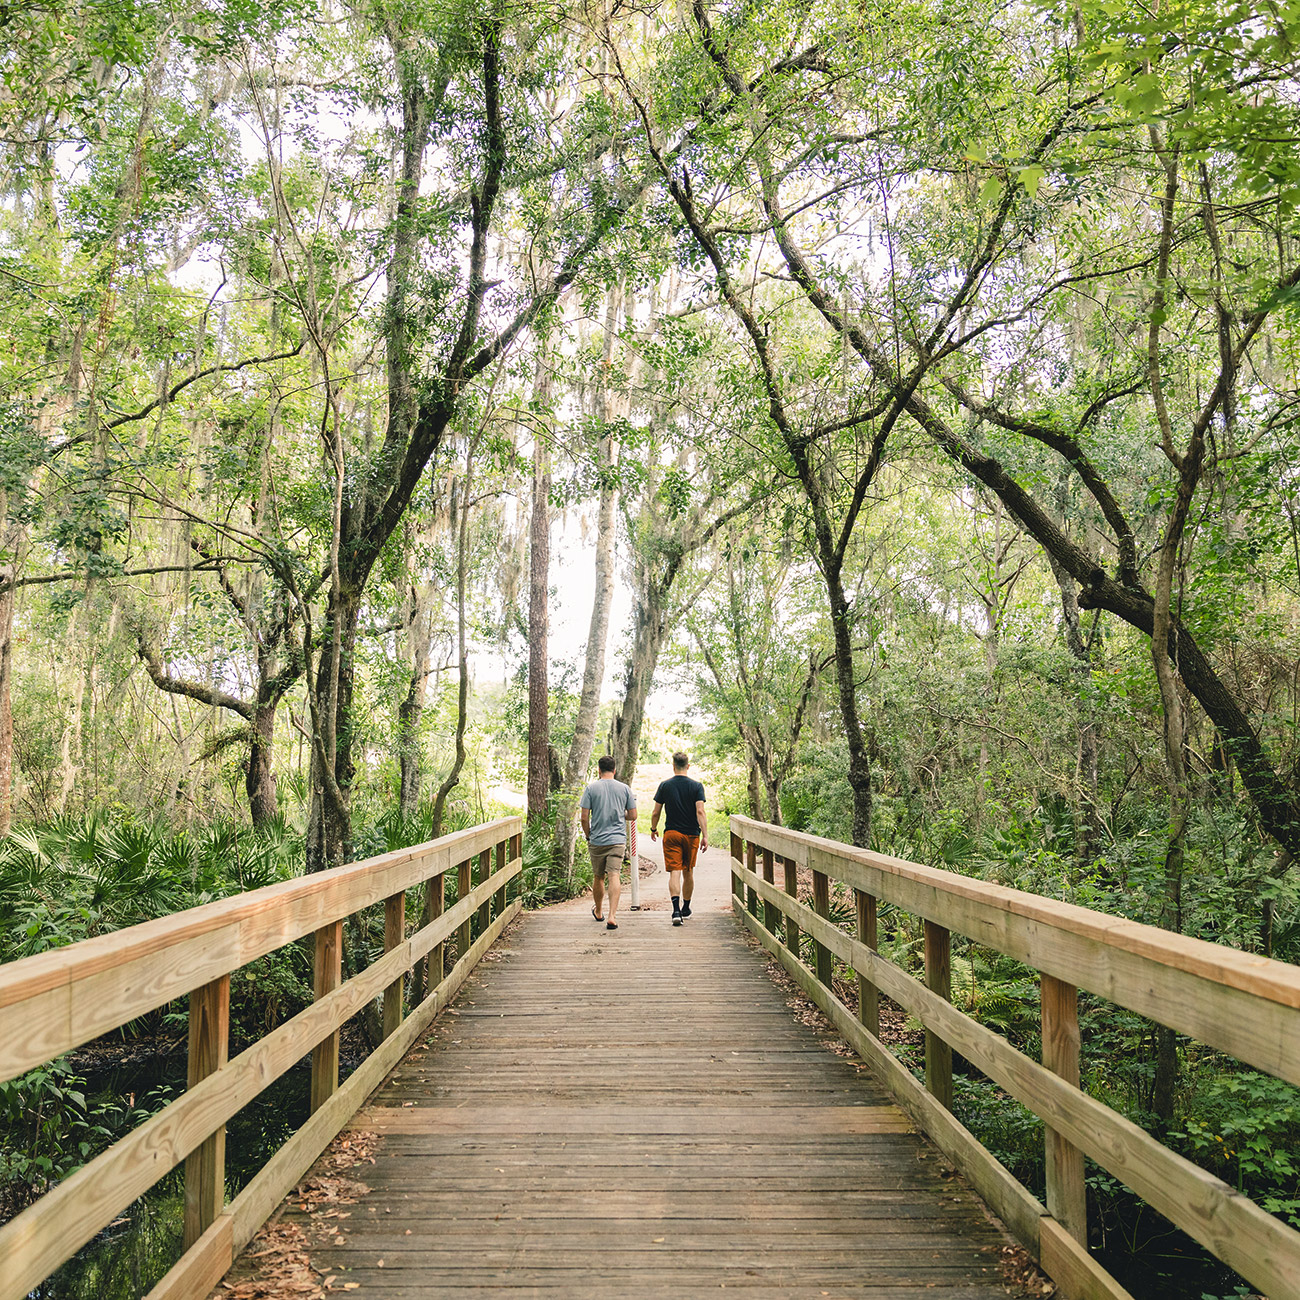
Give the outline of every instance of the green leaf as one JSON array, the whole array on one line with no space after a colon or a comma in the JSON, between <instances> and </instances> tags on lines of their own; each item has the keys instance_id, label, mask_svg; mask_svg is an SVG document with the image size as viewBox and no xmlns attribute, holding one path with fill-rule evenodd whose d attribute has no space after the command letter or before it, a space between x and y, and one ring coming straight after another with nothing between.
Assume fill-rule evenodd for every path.
<instances>
[{"instance_id":1,"label":"green leaf","mask_svg":"<svg viewBox=\"0 0 1300 1300\"><path fill-rule=\"evenodd\" d=\"M1035 199L1039 185L1044 174L1044 167L1034 164L1020 169L1018 173L1018 180L1024 187L1030 199Z\"/></svg>"}]
</instances>

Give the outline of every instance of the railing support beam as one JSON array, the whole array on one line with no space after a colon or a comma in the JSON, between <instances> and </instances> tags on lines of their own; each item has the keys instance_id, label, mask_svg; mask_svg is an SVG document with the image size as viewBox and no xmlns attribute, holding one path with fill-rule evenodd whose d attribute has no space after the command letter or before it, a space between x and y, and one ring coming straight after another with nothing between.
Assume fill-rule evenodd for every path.
<instances>
[{"instance_id":1,"label":"railing support beam","mask_svg":"<svg viewBox=\"0 0 1300 1300\"><path fill-rule=\"evenodd\" d=\"M814 909L823 919L829 919L830 904L829 875L813 867L812 874ZM819 982L828 988L833 988L832 971L832 952L822 942L814 940L816 971Z\"/></svg>"},{"instance_id":2,"label":"railing support beam","mask_svg":"<svg viewBox=\"0 0 1300 1300\"><path fill-rule=\"evenodd\" d=\"M1075 1088L1080 1084L1080 1036L1076 987L1044 973L1041 977L1042 1045L1042 1064ZM1086 1197L1083 1153L1049 1125L1045 1125L1046 1183L1048 1211L1077 1242L1087 1246Z\"/></svg>"},{"instance_id":3,"label":"railing support beam","mask_svg":"<svg viewBox=\"0 0 1300 1300\"><path fill-rule=\"evenodd\" d=\"M764 848L762 852L762 874L765 881L770 884L774 884L774 857L772 849ZM778 921L778 910L774 904L764 901L763 909L764 913L764 926L771 934L776 932Z\"/></svg>"},{"instance_id":4,"label":"railing support beam","mask_svg":"<svg viewBox=\"0 0 1300 1300\"><path fill-rule=\"evenodd\" d=\"M877 900L874 895L855 889L854 891L859 941L874 951L878 945L877 922ZM858 984L859 1020L873 1036L879 1037L880 1028L879 1011L879 996L876 986L859 973Z\"/></svg>"},{"instance_id":5,"label":"railing support beam","mask_svg":"<svg viewBox=\"0 0 1300 1300\"><path fill-rule=\"evenodd\" d=\"M405 940L405 890L385 899L385 919L384 952L390 952ZM396 980L385 988L383 1002L382 1033L384 1039L390 1037L400 1026L403 1016L404 977Z\"/></svg>"},{"instance_id":6,"label":"railing support beam","mask_svg":"<svg viewBox=\"0 0 1300 1300\"><path fill-rule=\"evenodd\" d=\"M949 930L928 920L924 920L924 953L927 987L945 1000L951 1001L951 942ZM953 1098L953 1055L951 1045L927 1028L925 1032L925 1072L927 1089L946 1109L951 1110Z\"/></svg>"},{"instance_id":7,"label":"railing support beam","mask_svg":"<svg viewBox=\"0 0 1300 1300\"><path fill-rule=\"evenodd\" d=\"M224 975L191 992L189 999L189 1024L187 1085L191 1087L223 1067L228 1059L229 1029L230 976ZM224 1204L224 1177L226 1128L224 1123L186 1159L182 1250L188 1250L219 1216Z\"/></svg>"},{"instance_id":8,"label":"railing support beam","mask_svg":"<svg viewBox=\"0 0 1300 1300\"><path fill-rule=\"evenodd\" d=\"M314 974L314 996L318 1000L339 986L341 980L342 934L343 921L339 919L317 929L314 934L313 970ZM338 1088L338 1078L340 1033L336 1030L312 1050L312 1062L310 1110L314 1114Z\"/></svg>"},{"instance_id":9,"label":"railing support beam","mask_svg":"<svg viewBox=\"0 0 1300 1300\"><path fill-rule=\"evenodd\" d=\"M738 862L743 861L744 851L744 842L739 835L733 832L730 836L730 856L732 860ZM733 869L731 876L732 897L738 900L743 898L742 881Z\"/></svg>"},{"instance_id":10,"label":"railing support beam","mask_svg":"<svg viewBox=\"0 0 1300 1300\"><path fill-rule=\"evenodd\" d=\"M798 863L792 858L782 858L785 893L798 900ZM797 922L792 915L786 915L785 940L787 949L798 959L800 953L800 943L801 933Z\"/></svg>"}]
</instances>

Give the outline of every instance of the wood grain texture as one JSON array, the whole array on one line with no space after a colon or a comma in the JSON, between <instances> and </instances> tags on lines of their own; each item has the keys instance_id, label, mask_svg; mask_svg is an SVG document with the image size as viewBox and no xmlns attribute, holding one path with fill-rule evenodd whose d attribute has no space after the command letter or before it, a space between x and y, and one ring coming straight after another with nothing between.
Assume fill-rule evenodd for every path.
<instances>
[{"instance_id":1,"label":"wood grain texture","mask_svg":"<svg viewBox=\"0 0 1300 1300\"><path fill-rule=\"evenodd\" d=\"M454 861L519 830L520 818L508 817L428 843L267 887L0 966L0 1082L12 1078L234 970L329 923L447 870Z\"/></svg>"},{"instance_id":2,"label":"wood grain texture","mask_svg":"<svg viewBox=\"0 0 1300 1300\"><path fill-rule=\"evenodd\" d=\"M1042 1064L1073 1087L1080 1087L1080 1035L1076 989L1046 974L1040 977ZM1049 1212L1077 1242L1087 1245L1085 1172L1083 1153L1048 1124L1045 1128L1046 1195Z\"/></svg>"},{"instance_id":3,"label":"wood grain texture","mask_svg":"<svg viewBox=\"0 0 1300 1300\"><path fill-rule=\"evenodd\" d=\"M188 1090L182 1096L56 1186L41 1199L0 1228L0 1300L21 1300L59 1265L278 1077L330 1036L394 978L471 915L496 885L495 877L393 951L304 1010ZM508 874L517 875L522 865L517 859L508 865Z\"/></svg>"},{"instance_id":4,"label":"wood grain texture","mask_svg":"<svg viewBox=\"0 0 1300 1300\"><path fill-rule=\"evenodd\" d=\"M352 1127L379 1135L374 1162L359 1174L370 1189L343 1219L312 1216L290 1201L283 1221L302 1226L312 1241L312 1266L362 1297L533 1294L577 1296L698 1295L727 1289L755 1295L918 1296L988 1300L1004 1296L997 1267L1005 1239L974 1195L853 1060L826 1050L824 1038L800 1023L727 913L728 867L720 853L697 870L696 910L683 926L672 928L666 908L628 915L615 933L593 923L586 904L527 914L470 979L457 1002L357 1115ZM714 897L704 881L716 871Z\"/></svg>"},{"instance_id":5,"label":"wood grain texture","mask_svg":"<svg viewBox=\"0 0 1300 1300\"><path fill-rule=\"evenodd\" d=\"M1217 1178L1168 1149L1140 1128L1011 1047L1005 1040L960 1012L925 986L784 893L771 888L771 899L796 913L805 929L853 968L864 971L889 996L1082 1151L1274 1300L1300 1300L1300 1234ZM840 1020L856 1026L847 1009L833 999L838 1010L830 1017L860 1052L864 1050ZM769 887L755 874L734 863L744 877L743 883L763 896ZM937 1138L932 1122L925 1121L926 1131Z\"/></svg>"},{"instance_id":6,"label":"wood grain texture","mask_svg":"<svg viewBox=\"0 0 1300 1300\"><path fill-rule=\"evenodd\" d=\"M188 1033L187 1087L193 1087L222 1068L228 1060L229 1038L230 978L226 975L190 994ZM215 1221L224 1204L225 1152L226 1128L223 1124L186 1158L182 1249L189 1249Z\"/></svg>"},{"instance_id":7,"label":"wood grain texture","mask_svg":"<svg viewBox=\"0 0 1300 1300\"><path fill-rule=\"evenodd\" d=\"M1300 1086L1300 967L1042 897L761 823L737 814L730 819L737 835L786 853L794 841L801 843L802 861L814 860L838 880L994 948L1047 973L1218 1048L1259 1069Z\"/></svg>"}]
</instances>

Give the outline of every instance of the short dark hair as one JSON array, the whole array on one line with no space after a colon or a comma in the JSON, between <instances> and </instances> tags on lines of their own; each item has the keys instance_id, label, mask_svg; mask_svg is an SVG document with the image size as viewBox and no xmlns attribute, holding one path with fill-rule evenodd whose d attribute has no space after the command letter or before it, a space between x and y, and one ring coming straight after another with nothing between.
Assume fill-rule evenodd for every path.
<instances>
[{"instance_id":1,"label":"short dark hair","mask_svg":"<svg viewBox=\"0 0 1300 1300\"><path fill-rule=\"evenodd\" d=\"M616 771L616 763L614 757L607 755L599 757L598 764L598 772L603 773L608 772L612 773Z\"/></svg>"},{"instance_id":2,"label":"short dark hair","mask_svg":"<svg viewBox=\"0 0 1300 1300\"><path fill-rule=\"evenodd\" d=\"M684 751L678 751L673 754L672 758L673 768L683 770L689 767L689 757Z\"/></svg>"}]
</instances>

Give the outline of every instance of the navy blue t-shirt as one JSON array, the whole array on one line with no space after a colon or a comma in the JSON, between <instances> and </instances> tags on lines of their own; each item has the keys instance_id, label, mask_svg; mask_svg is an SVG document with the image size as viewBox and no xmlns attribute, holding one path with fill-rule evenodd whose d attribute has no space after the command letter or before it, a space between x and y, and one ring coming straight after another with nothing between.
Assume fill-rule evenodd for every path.
<instances>
[{"instance_id":1,"label":"navy blue t-shirt","mask_svg":"<svg viewBox=\"0 0 1300 1300\"><path fill-rule=\"evenodd\" d=\"M663 805L666 817L665 831L676 831L693 837L701 834L695 803L705 801L706 797L702 783L684 774L678 774L661 782L654 796L654 802Z\"/></svg>"}]
</instances>

